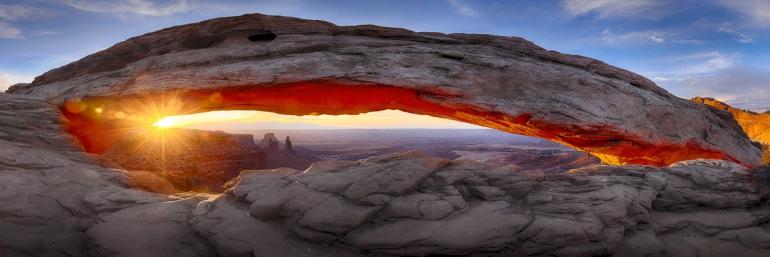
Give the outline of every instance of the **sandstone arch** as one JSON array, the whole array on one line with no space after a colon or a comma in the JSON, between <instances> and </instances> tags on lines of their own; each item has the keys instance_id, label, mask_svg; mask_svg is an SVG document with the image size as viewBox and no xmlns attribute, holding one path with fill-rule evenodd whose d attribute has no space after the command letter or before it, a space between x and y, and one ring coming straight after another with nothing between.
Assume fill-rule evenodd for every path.
<instances>
[{"instance_id":1,"label":"sandstone arch","mask_svg":"<svg viewBox=\"0 0 770 257\"><path fill-rule=\"evenodd\" d=\"M70 131L77 135L89 151L99 152L122 126L105 112L126 110L147 99L182 99L167 115L226 109L253 109L289 114L348 114L387 109L395 109L464 121L515 133L546 138L591 153L608 163L666 165L682 160L701 158L726 159L751 167L760 163L760 153L728 114L675 97L643 77L589 58L548 51L520 38L462 34L418 33L406 30L367 25L343 27L320 21L251 14L242 16L217 19L165 29L130 39L78 61L45 73L30 84L13 86L8 92L43 97L61 105L70 122Z\"/></svg>"}]
</instances>

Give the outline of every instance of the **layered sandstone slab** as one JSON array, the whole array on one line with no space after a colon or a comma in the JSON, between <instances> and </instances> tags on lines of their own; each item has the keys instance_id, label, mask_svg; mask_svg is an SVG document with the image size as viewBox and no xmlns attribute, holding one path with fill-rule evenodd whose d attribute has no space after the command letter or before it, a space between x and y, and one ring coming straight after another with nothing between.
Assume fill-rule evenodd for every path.
<instances>
[{"instance_id":1,"label":"layered sandstone slab","mask_svg":"<svg viewBox=\"0 0 770 257\"><path fill-rule=\"evenodd\" d=\"M467 34L418 33L407 30L374 26L336 26L328 22L251 14L242 16L215 19L166 29L129 39L110 48L46 73L30 84L13 86L8 92L38 96L61 104L72 125L70 129L90 152L104 151L117 134L104 131L114 130L118 113L143 115L134 108L144 97L185 99L180 104L162 111L166 115L226 109L254 109L289 114L351 114L388 109L396 109L473 123L509 132L546 138L593 154L607 163L667 165L682 160L702 158L731 160L750 167L760 163L760 152L727 114L675 97L644 77L589 58L548 51L520 38Z\"/></svg>"},{"instance_id":2,"label":"layered sandstone slab","mask_svg":"<svg viewBox=\"0 0 770 257\"><path fill-rule=\"evenodd\" d=\"M327 251L344 256L427 256L434 255L469 256L691 256L694 252L702 256L766 256L770 251L770 233L761 228L770 214L748 171L733 163L721 161L687 161L663 168L636 166L596 166L573 170L566 174L552 174L487 166L474 162L449 160L424 156L411 152L371 158L357 162L329 161L315 164L305 171L286 169L247 171L241 174L240 181L225 194L200 203L193 213L193 229L211 239L212 246L223 256L244 256L251 252L264 256L281 256L294 245L304 242L313 242L328 246ZM322 256L317 247L309 247L307 252L291 254L295 256ZM277 245L260 235L269 235L287 239ZM234 216L238 221L227 221Z\"/></svg>"}]
</instances>

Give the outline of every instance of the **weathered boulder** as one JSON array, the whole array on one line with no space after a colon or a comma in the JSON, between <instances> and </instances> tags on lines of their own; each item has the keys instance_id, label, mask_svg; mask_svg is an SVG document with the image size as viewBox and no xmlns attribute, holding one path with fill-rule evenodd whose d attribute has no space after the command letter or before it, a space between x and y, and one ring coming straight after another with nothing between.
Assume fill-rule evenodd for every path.
<instances>
[{"instance_id":1,"label":"weathered boulder","mask_svg":"<svg viewBox=\"0 0 770 257\"><path fill-rule=\"evenodd\" d=\"M91 153L104 151L121 130L118 120L151 115L136 108L150 99L163 102L164 109L152 113L166 115L226 109L251 109L298 115L317 114L353 114L386 109L397 109L467 122L515 133L549 139L590 153L611 164L648 164L664 166L678 161L701 158L732 160L750 167L760 163L760 152L727 114L673 96L644 77L589 58L545 50L521 38L468 34L419 33L402 29L373 26L336 26L328 22L255 14L222 18L165 29L133 38L37 77L31 84L11 87L7 92L37 96L61 104L72 125L69 129Z\"/></svg>"}]
</instances>

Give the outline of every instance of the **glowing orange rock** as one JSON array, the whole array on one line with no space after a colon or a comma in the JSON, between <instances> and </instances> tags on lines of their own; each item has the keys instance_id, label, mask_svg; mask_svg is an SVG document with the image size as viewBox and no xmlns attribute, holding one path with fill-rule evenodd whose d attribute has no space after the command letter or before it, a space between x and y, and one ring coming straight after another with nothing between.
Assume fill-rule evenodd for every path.
<instances>
[{"instance_id":1,"label":"glowing orange rock","mask_svg":"<svg viewBox=\"0 0 770 257\"><path fill-rule=\"evenodd\" d=\"M736 108L712 98L696 97L691 99L693 102L702 103L720 110L728 111L732 114L734 118L747 134L749 138L763 145L763 163L770 163L770 136L770 113L757 113Z\"/></svg>"},{"instance_id":2,"label":"glowing orange rock","mask_svg":"<svg viewBox=\"0 0 770 257\"><path fill-rule=\"evenodd\" d=\"M258 110L289 114L353 114L386 109L394 109L463 121L509 132L549 139L590 153L611 164L639 164L666 165L682 160L704 158L732 160L747 166L760 164L760 152L728 115L674 96L644 77L589 58L548 51L520 38L484 35L425 33L369 25L341 27L326 22L252 14L174 27L136 37L40 76L33 83L10 88L11 93L36 95L63 104L63 111L70 121L70 129L89 151L98 153L110 145L125 127L145 119L150 122L160 116L218 110ZM85 111L71 113L64 102L74 99L86 104ZM118 112L133 118L120 120L109 114ZM102 113L96 115L92 108L101 108Z\"/></svg>"}]
</instances>

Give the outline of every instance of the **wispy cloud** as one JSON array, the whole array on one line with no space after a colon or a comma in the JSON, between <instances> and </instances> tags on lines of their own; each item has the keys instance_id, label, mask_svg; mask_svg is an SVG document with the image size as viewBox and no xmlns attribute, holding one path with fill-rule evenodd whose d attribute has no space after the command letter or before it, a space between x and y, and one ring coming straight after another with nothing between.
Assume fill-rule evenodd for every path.
<instances>
[{"instance_id":1,"label":"wispy cloud","mask_svg":"<svg viewBox=\"0 0 770 257\"><path fill-rule=\"evenodd\" d=\"M728 34L733 36L736 41L742 43L751 43L754 41L752 36L736 30L729 27L729 24L723 24L725 25L719 27L717 30L719 32Z\"/></svg>"},{"instance_id":2,"label":"wispy cloud","mask_svg":"<svg viewBox=\"0 0 770 257\"><path fill-rule=\"evenodd\" d=\"M632 1L626 0L562 0L562 6L563 10L572 16L579 16L593 13L603 18L614 17L644 16L649 15L650 11L665 4L662 0L636 0Z\"/></svg>"},{"instance_id":3,"label":"wispy cloud","mask_svg":"<svg viewBox=\"0 0 770 257\"><path fill-rule=\"evenodd\" d=\"M3 22L0 22L0 38L7 39L19 39L23 38L23 37L20 30Z\"/></svg>"},{"instance_id":4,"label":"wispy cloud","mask_svg":"<svg viewBox=\"0 0 770 257\"><path fill-rule=\"evenodd\" d=\"M114 1L80 0L64 0L62 3L68 6L84 11L99 13L107 13L130 14L148 16L164 16L189 11L191 8L187 0L179 0L168 3L161 3L149 0L136 0Z\"/></svg>"},{"instance_id":5,"label":"wispy cloud","mask_svg":"<svg viewBox=\"0 0 770 257\"><path fill-rule=\"evenodd\" d=\"M754 25L766 26L770 26L770 1L764 0L717 0L717 4L730 8L748 17Z\"/></svg>"},{"instance_id":6,"label":"wispy cloud","mask_svg":"<svg viewBox=\"0 0 770 257\"><path fill-rule=\"evenodd\" d=\"M43 31L38 31L30 33L32 37L48 36L55 35L59 35L62 33L60 32L48 30L41 30Z\"/></svg>"},{"instance_id":7,"label":"wispy cloud","mask_svg":"<svg viewBox=\"0 0 770 257\"><path fill-rule=\"evenodd\" d=\"M636 43L645 42L662 43L667 40L663 37L662 33L655 31L639 31L629 32L617 34L608 29L604 29L601 33L601 40L607 43L615 44L616 43Z\"/></svg>"},{"instance_id":8,"label":"wispy cloud","mask_svg":"<svg viewBox=\"0 0 770 257\"><path fill-rule=\"evenodd\" d=\"M699 45L705 43L700 40L682 38L675 33L667 31L655 31L651 30L645 31L634 31L619 33L615 33L608 29L604 29L600 35L600 40L608 44L637 44L648 43L659 44L666 43Z\"/></svg>"},{"instance_id":9,"label":"wispy cloud","mask_svg":"<svg viewBox=\"0 0 770 257\"><path fill-rule=\"evenodd\" d=\"M0 20L10 21L19 20L25 19L36 18L50 14L49 12L43 9L35 7L23 5L16 5L0 4Z\"/></svg>"},{"instance_id":10,"label":"wispy cloud","mask_svg":"<svg viewBox=\"0 0 770 257\"><path fill-rule=\"evenodd\" d=\"M770 110L770 72L750 67L739 65L716 72L707 76L699 76L689 77L681 80L659 81L658 83L687 95L681 95L684 97L705 96L717 98L730 104L740 108L762 111Z\"/></svg>"},{"instance_id":11,"label":"wispy cloud","mask_svg":"<svg viewBox=\"0 0 770 257\"><path fill-rule=\"evenodd\" d=\"M477 11L468 5L462 0L446 0L449 4L454 10L457 13L461 15L470 17L474 17L479 15L478 11Z\"/></svg>"},{"instance_id":12,"label":"wispy cloud","mask_svg":"<svg viewBox=\"0 0 770 257\"><path fill-rule=\"evenodd\" d=\"M673 61L690 63L685 65L679 72L684 75L694 75L711 73L733 67L736 63L738 58L738 54L726 54L716 51L706 52L683 56L671 59Z\"/></svg>"},{"instance_id":13,"label":"wispy cloud","mask_svg":"<svg viewBox=\"0 0 770 257\"><path fill-rule=\"evenodd\" d=\"M660 61L660 66L671 67L678 67L668 69L664 72L659 72L647 73L653 80L660 81L679 81L702 76L713 76L714 73L736 66L740 57L740 54L727 54L717 51L710 51L678 56L666 59Z\"/></svg>"},{"instance_id":14,"label":"wispy cloud","mask_svg":"<svg viewBox=\"0 0 770 257\"><path fill-rule=\"evenodd\" d=\"M35 7L23 5L18 5L0 4L0 38L5 39L23 39L22 30L10 24L9 22L21 20L46 17L50 13L42 9Z\"/></svg>"},{"instance_id":15,"label":"wispy cloud","mask_svg":"<svg viewBox=\"0 0 770 257\"><path fill-rule=\"evenodd\" d=\"M698 96L704 96L713 97L727 102L740 108L762 111L770 109L770 72L757 68L740 65L740 54L729 54L716 51L711 51L679 56L663 60L657 65L661 67L681 67L679 68L670 68L663 72L645 73L654 81L679 96L687 98Z\"/></svg>"}]
</instances>

